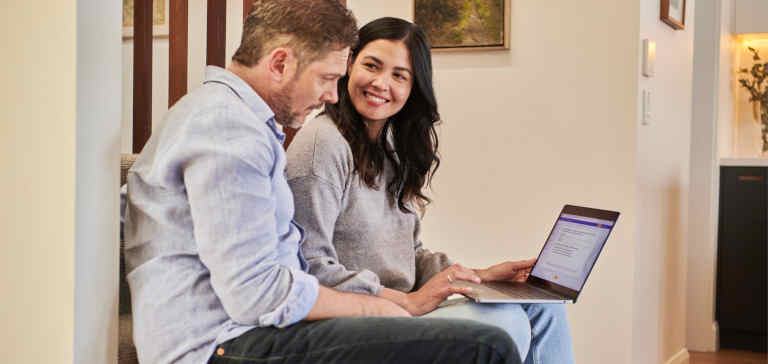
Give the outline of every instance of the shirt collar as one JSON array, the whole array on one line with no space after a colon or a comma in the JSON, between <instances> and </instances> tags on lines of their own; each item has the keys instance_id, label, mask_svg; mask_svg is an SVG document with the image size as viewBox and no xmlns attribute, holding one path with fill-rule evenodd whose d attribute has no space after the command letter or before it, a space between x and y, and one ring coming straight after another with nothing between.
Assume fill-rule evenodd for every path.
<instances>
[{"instance_id":1,"label":"shirt collar","mask_svg":"<svg viewBox=\"0 0 768 364\"><path fill-rule=\"evenodd\" d=\"M259 94L247 83L242 79L233 73L220 67L214 66L207 66L205 72L205 79L202 84L211 83L220 83L229 87L246 105L250 109L251 109L260 120L266 120L267 124L279 140L284 141L286 136L277 125L274 117L274 113Z\"/></svg>"}]
</instances>

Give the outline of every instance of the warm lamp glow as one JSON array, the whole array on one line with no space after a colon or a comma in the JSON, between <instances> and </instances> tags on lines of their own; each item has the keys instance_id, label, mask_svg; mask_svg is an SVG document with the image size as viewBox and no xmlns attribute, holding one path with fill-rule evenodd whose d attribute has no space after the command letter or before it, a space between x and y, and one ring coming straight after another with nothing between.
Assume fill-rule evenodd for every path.
<instances>
[{"instance_id":1,"label":"warm lamp glow","mask_svg":"<svg viewBox=\"0 0 768 364\"><path fill-rule=\"evenodd\" d=\"M750 33L748 34L742 34L737 37L744 47L755 47L768 46L768 33Z\"/></svg>"}]
</instances>

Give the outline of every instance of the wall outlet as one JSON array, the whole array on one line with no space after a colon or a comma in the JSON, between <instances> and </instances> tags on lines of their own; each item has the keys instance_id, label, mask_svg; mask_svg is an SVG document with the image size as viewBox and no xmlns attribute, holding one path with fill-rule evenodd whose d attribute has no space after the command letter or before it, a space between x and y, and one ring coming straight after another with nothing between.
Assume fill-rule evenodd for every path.
<instances>
[{"instance_id":1,"label":"wall outlet","mask_svg":"<svg viewBox=\"0 0 768 364\"><path fill-rule=\"evenodd\" d=\"M649 125L651 121L652 117L651 108L651 91L643 88L642 93L642 125Z\"/></svg>"}]
</instances>

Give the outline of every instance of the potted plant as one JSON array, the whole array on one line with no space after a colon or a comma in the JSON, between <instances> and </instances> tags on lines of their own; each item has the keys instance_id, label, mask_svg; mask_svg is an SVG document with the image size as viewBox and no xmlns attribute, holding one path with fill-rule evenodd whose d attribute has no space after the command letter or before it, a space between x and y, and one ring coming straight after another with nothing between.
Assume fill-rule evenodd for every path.
<instances>
[{"instance_id":1,"label":"potted plant","mask_svg":"<svg viewBox=\"0 0 768 364\"><path fill-rule=\"evenodd\" d=\"M766 79L768 76L768 62L762 63L757 50L749 46L748 49L753 55L753 61L755 61L751 69L743 68L738 72L747 76L738 80L740 84L749 91L750 95L749 101L754 103L755 108L760 111L754 114L759 114L761 126L762 144L762 150L764 155L768 150L768 82Z\"/></svg>"}]
</instances>

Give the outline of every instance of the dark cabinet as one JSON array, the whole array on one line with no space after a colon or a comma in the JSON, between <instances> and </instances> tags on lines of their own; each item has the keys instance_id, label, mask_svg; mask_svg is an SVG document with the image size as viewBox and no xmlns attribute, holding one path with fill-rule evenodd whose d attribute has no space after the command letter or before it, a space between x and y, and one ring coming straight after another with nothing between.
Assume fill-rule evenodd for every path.
<instances>
[{"instance_id":1,"label":"dark cabinet","mask_svg":"<svg viewBox=\"0 0 768 364\"><path fill-rule=\"evenodd\" d=\"M767 255L768 241L768 232L766 228L768 224L768 167L751 167L721 166L720 188L717 269L716 317L720 331L720 344L721 348L742 349L765 352L768 340L766 335L768 304L766 292L768 287Z\"/></svg>"}]
</instances>

